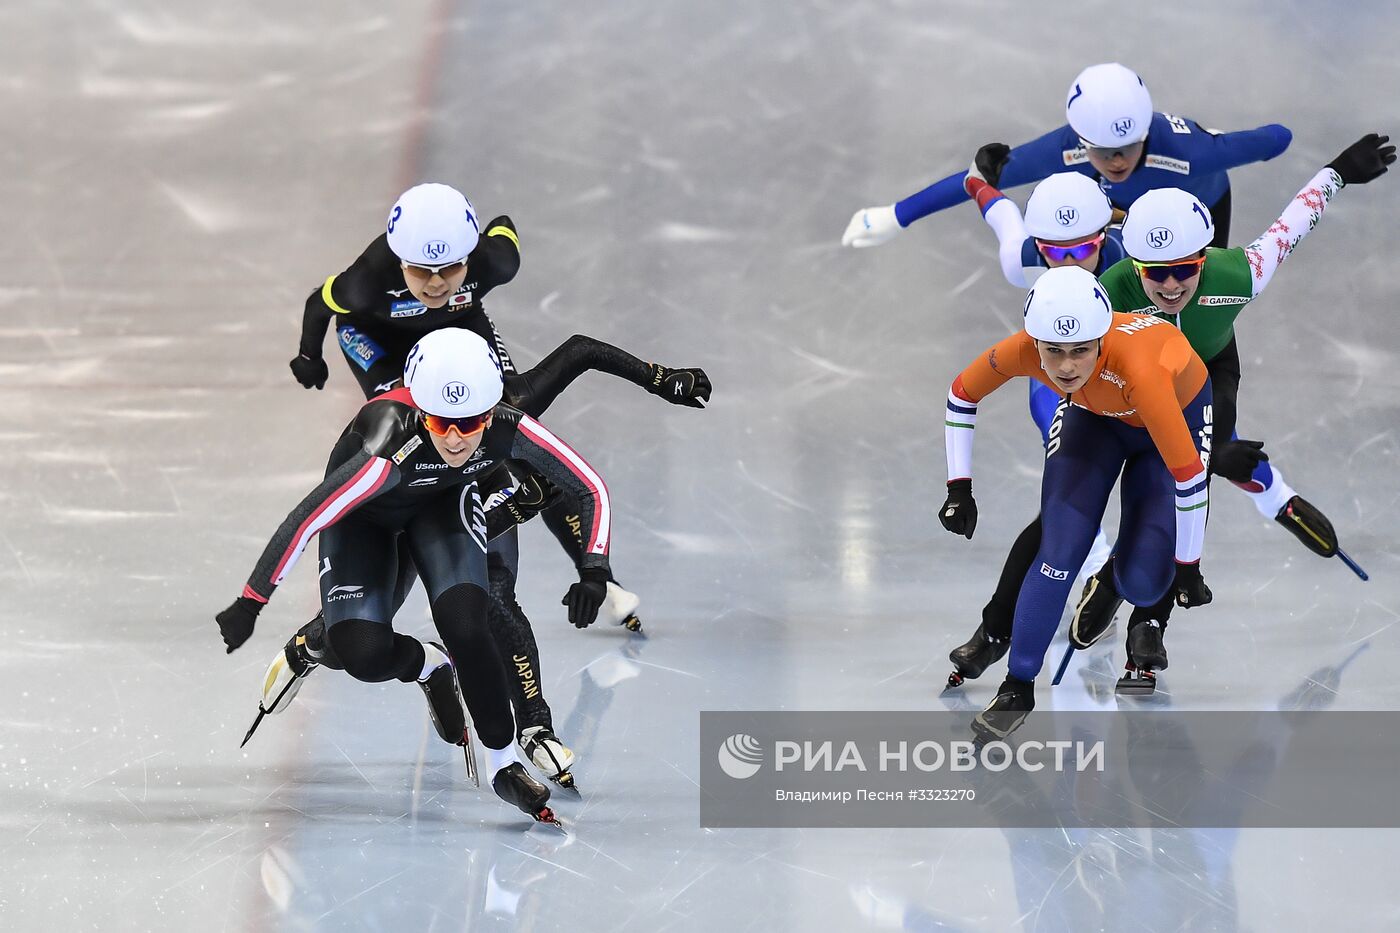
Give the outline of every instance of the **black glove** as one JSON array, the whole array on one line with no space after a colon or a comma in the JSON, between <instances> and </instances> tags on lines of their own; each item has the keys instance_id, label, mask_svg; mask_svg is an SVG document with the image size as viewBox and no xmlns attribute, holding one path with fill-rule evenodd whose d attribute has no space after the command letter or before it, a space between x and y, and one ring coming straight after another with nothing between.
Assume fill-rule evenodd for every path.
<instances>
[{"instance_id":1,"label":"black glove","mask_svg":"<svg viewBox=\"0 0 1400 933\"><path fill-rule=\"evenodd\" d=\"M247 641L253 632L256 618L263 604L246 596L240 596L227 608L216 615L216 620L227 648L226 653L231 653Z\"/></svg>"},{"instance_id":2,"label":"black glove","mask_svg":"<svg viewBox=\"0 0 1400 933\"><path fill-rule=\"evenodd\" d=\"M543 476L531 473L523 479L514 493L501 504L514 519L516 524L523 524L558 501L562 495L561 491Z\"/></svg>"},{"instance_id":3,"label":"black glove","mask_svg":"<svg viewBox=\"0 0 1400 933\"><path fill-rule=\"evenodd\" d=\"M1345 185L1366 183L1386 173L1387 167L1396 160L1396 146L1388 145L1389 137L1370 133L1348 147L1326 166L1336 170Z\"/></svg>"},{"instance_id":4,"label":"black glove","mask_svg":"<svg viewBox=\"0 0 1400 933\"><path fill-rule=\"evenodd\" d=\"M977 522L977 507L972 494L972 482L970 478L953 479L947 483L948 496L939 513L939 518L945 529L952 533L964 535L968 539L972 538Z\"/></svg>"},{"instance_id":5,"label":"black glove","mask_svg":"<svg viewBox=\"0 0 1400 933\"><path fill-rule=\"evenodd\" d=\"M1003 143L992 143L982 146L976 153L973 164L976 171L991 187L999 187L1000 176L1009 160L1010 147Z\"/></svg>"},{"instance_id":6,"label":"black glove","mask_svg":"<svg viewBox=\"0 0 1400 933\"><path fill-rule=\"evenodd\" d=\"M682 369L669 369L659 364L652 364L652 373L647 389L651 394L657 395L674 404L703 409L711 396L711 384L704 370L696 368Z\"/></svg>"},{"instance_id":7,"label":"black glove","mask_svg":"<svg viewBox=\"0 0 1400 933\"><path fill-rule=\"evenodd\" d=\"M1260 462L1269 460L1268 454L1263 451L1263 441L1233 440L1218 445L1210 453L1209 463L1211 472L1235 483L1244 483L1249 481L1251 475Z\"/></svg>"},{"instance_id":8,"label":"black glove","mask_svg":"<svg viewBox=\"0 0 1400 933\"><path fill-rule=\"evenodd\" d=\"M1202 577L1199 563L1185 563L1177 562L1175 581L1173 587L1176 604L1183 608L1192 608L1210 603L1214 596Z\"/></svg>"},{"instance_id":9,"label":"black glove","mask_svg":"<svg viewBox=\"0 0 1400 933\"><path fill-rule=\"evenodd\" d=\"M560 604L568 606L568 619L577 628L585 628L595 621L600 607L606 597L606 586L609 576L608 572L600 568L592 568L579 571L580 581L572 585Z\"/></svg>"},{"instance_id":10,"label":"black glove","mask_svg":"<svg viewBox=\"0 0 1400 933\"><path fill-rule=\"evenodd\" d=\"M328 377L328 366L322 357L311 358L300 354L290 361L289 365L297 381L305 388L323 389Z\"/></svg>"}]
</instances>

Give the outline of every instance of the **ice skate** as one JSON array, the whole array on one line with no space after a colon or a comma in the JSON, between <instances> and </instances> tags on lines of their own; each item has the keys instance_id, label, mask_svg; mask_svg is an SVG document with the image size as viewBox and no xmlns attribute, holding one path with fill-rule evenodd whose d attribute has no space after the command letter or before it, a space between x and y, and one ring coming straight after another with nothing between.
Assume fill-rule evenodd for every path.
<instances>
[{"instance_id":1,"label":"ice skate","mask_svg":"<svg viewBox=\"0 0 1400 933\"><path fill-rule=\"evenodd\" d=\"M640 599L637 595L626 590L612 580L606 583L606 596L599 610L598 620L607 624L622 626L631 632L638 633L642 632L642 623L635 613L640 604Z\"/></svg>"},{"instance_id":2,"label":"ice skate","mask_svg":"<svg viewBox=\"0 0 1400 933\"><path fill-rule=\"evenodd\" d=\"M1163 638L1166 622L1151 618L1130 619L1127 637L1128 658L1124 674L1120 677L1115 691L1121 695L1150 695L1155 692L1157 671L1167 669L1168 661Z\"/></svg>"},{"instance_id":3,"label":"ice skate","mask_svg":"<svg viewBox=\"0 0 1400 933\"><path fill-rule=\"evenodd\" d=\"M1275 520L1291 533L1308 549L1324 558L1335 556L1338 549L1338 541L1332 525L1324 514L1301 496L1293 495L1275 516Z\"/></svg>"},{"instance_id":4,"label":"ice skate","mask_svg":"<svg viewBox=\"0 0 1400 933\"><path fill-rule=\"evenodd\" d=\"M968 679L977 679L989 666L1002 658L1009 651L1010 637L998 638L988 636L984 623L979 625L969 641L950 652L949 658L956 668L948 677L945 690L959 687Z\"/></svg>"},{"instance_id":5,"label":"ice skate","mask_svg":"<svg viewBox=\"0 0 1400 933\"><path fill-rule=\"evenodd\" d=\"M1088 578L1071 620L1069 632L1069 642L1078 650L1086 650L1103 638L1111 628L1116 613L1124 600L1116 591L1113 576L1113 560L1111 556L1101 570Z\"/></svg>"},{"instance_id":6,"label":"ice skate","mask_svg":"<svg viewBox=\"0 0 1400 933\"><path fill-rule=\"evenodd\" d=\"M571 769L577 757L549 728L542 726L532 726L522 731L518 744L528 760L551 780L565 788L576 789Z\"/></svg>"},{"instance_id":7,"label":"ice skate","mask_svg":"<svg viewBox=\"0 0 1400 933\"><path fill-rule=\"evenodd\" d=\"M437 661L427 676L417 681L427 700L430 716L437 732L442 739L450 744L461 745L465 744L466 728L466 716L458 688L454 667L443 646L436 643L424 643L425 665Z\"/></svg>"},{"instance_id":8,"label":"ice skate","mask_svg":"<svg viewBox=\"0 0 1400 933\"><path fill-rule=\"evenodd\" d=\"M299 691L306 678L318 665L325 646L325 629L323 616L319 615L302 627L274 657L265 675L257 716L239 746L246 745L266 715L280 713L286 710Z\"/></svg>"},{"instance_id":9,"label":"ice skate","mask_svg":"<svg viewBox=\"0 0 1400 933\"><path fill-rule=\"evenodd\" d=\"M517 808L537 821L551 824L563 830L563 826L547 804L551 794L547 787L530 776L522 764L515 762L500 769L493 778L492 787L498 797Z\"/></svg>"},{"instance_id":10,"label":"ice skate","mask_svg":"<svg viewBox=\"0 0 1400 933\"><path fill-rule=\"evenodd\" d=\"M1008 676L999 687L997 694L988 706L974 718L972 728L977 741L984 744L991 741L1001 740L1021 726L1029 712L1034 709L1034 683Z\"/></svg>"}]
</instances>

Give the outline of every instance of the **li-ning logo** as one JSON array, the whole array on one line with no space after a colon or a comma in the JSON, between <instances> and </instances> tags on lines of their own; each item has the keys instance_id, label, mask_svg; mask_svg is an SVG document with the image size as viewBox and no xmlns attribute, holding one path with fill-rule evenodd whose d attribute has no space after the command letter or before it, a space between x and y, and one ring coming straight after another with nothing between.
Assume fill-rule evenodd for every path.
<instances>
[{"instance_id":1,"label":"li-ning logo","mask_svg":"<svg viewBox=\"0 0 1400 933\"><path fill-rule=\"evenodd\" d=\"M1071 226L1077 221L1078 217L1077 210L1071 206L1061 206L1055 213L1056 220L1062 226Z\"/></svg>"},{"instance_id":2,"label":"li-ning logo","mask_svg":"<svg viewBox=\"0 0 1400 933\"><path fill-rule=\"evenodd\" d=\"M735 734L726 739L719 749L718 760L721 768L729 777L740 780L750 778L760 770L763 759L762 748L758 740L746 734Z\"/></svg>"},{"instance_id":3,"label":"li-ning logo","mask_svg":"<svg viewBox=\"0 0 1400 933\"><path fill-rule=\"evenodd\" d=\"M1130 117L1123 117L1113 122L1112 126L1112 130L1117 137L1122 138L1127 136L1131 131L1135 125L1135 121Z\"/></svg>"},{"instance_id":4,"label":"li-ning logo","mask_svg":"<svg viewBox=\"0 0 1400 933\"><path fill-rule=\"evenodd\" d=\"M363 592L364 587L359 585L338 585L329 590L326 597L326 601L332 601L363 598Z\"/></svg>"},{"instance_id":5,"label":"li-ning logo","mask_svg":"<svg viewBox=\"0 0 1400 933\"><path fill-rule=\"evenodd\" d=\"M455 381L446 384L442 390L442 395L445 401L450 404L455 405L459 404L467 399L471 393L468 388L464 383Z\"/></svg>"},{"instance_id":6,"label":"li-ning logo","mask_svg":"<svg viewBox=\"0 0 1400 933\"><path fill-rule=\"evenodd\" d=\"M427 242L423 247L422 252L426 259L435 261L447 255L450 247L445 241L436 240Z\"/></svg>"},{"instance_id":7,"label":"li-ning logo","mask_svg":"<svg viewBox=\"0 0 1400 933\"><path fill-rule=\"evenodd\" d=\"M1155 249L1161 249L1171 244L1174 238L1171 230L1164 227L1155 227L1148 231L1146 238L1147 244Z\"/></svg>"},{"instance_id":8,"label":"li-ning logo","mask_svg":"<svg viewBox=\"0 0 1400 933\"><path fill-rule=\"evenodd\" d=\"M1043 561L1039 573L1053 580L1063 581L1068 579L1068 571L1054 568Z\"/></svg>"},{"instance_id":9,"label":"li-ning logo","mask_svg":"<svg viewBox=\"0 0 1400 933\"><path fill-rule=\"evenodd\" d=\"M1069 337L1076 333L1080 327L1080 323L1075 317L1066 315L1058 318L1054 321L1053 328L1058 335L1064 337Z\"/></svg>"}]
</instances>

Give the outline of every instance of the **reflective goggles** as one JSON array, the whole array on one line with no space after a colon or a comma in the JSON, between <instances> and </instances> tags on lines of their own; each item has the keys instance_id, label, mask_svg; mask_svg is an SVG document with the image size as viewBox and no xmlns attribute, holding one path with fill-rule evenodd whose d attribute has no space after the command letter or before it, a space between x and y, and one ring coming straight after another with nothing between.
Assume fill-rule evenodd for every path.
<instances>
[{"instance_id":1,"label":"reflective goggles","mask_svg":"<svg viewBox=\"0 0 1400 933\"><path fill-rule=\"evenodd\" d=\"M1116 157L1121 157L1129 159L1136 159L1140 154L1144 141L1140 140L1138 142L1117 146L1103 147L1094 145L1080 136L1079 141L1082 148L1094 156L1105 161L1109 161Z\"/></svg>"},{"instance_id":2,"label":"reflective goggles","mask_svg":"<svg viewBox=\"0 0 1400 933\"><path fill-rule=\"evenodd\" d=\"M1036 245L1038 249L1047 260L1055 262L1063 262L1067 260L1083 261L1091 257L1096 250L1100 248L1106 236L1102 232L1093 238L1067 246L1055 245L1036 239Z\"/></svg>"},{"instance_id":3,"label":"reflective goggles","mask_svg":"<svg viewBox=\"0 0 1400 933\"><path fill-rule=\"evenodd\" d=\"M1206 259L1204 255L1193 259L1182 260L1166 263L1145 263L1133 259L1133 265L1141 275L1157 283L1164 283L1170 278L1174 278L1179 282L1192 278L1199 273Z\"/></svg>"},{"instance_id":4,"label":"reflective goggles","mask_svg":"<svg viewBox=\"0 0 1400 933\"><path fill-rule=\"evenodd\" d=\"M426 279L434 275L438 275L444 278L448 278L456 274L466 266L466 259L462 259L455 262L438 266L426 266L402 262L401 265L405 273Z\"/></svg>"},{"instance_id":5,"label":"reflective goggles","mask_svg":"<svg viewBox=\"0 0 1400 933\"><path fill-rule=\"evenodd\" d=\"M422 413L422 420L425 428L431 433L438 436L446 436L449 430L455 427L461 436L469 436L479 433L484 430L493 413L489 411L478 415L453 418Z\"/></svg>"}]
</instances>

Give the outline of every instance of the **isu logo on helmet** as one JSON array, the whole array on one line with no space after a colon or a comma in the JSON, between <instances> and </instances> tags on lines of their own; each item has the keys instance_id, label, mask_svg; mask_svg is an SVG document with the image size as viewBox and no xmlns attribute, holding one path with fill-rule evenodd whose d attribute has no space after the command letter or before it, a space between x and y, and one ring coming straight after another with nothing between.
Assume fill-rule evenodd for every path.
<instances>
[{"instance_id":1,"label":"isu logo on helmet","mask_svg":"<svg viewBox=\"0 0 1400 933\"><path fill-rule=\"evenodd\" d=\"M450 248L446 242L439 240L428 241L423 247L422 250L424 257L430 260L435 261L447 255Z\"/></svg>"},{"instance_id":2,"label":"isu logo on helmet","mask_svg":"<svg viewBox=\"0 0 1400 933\"><path fill-rule=\"evenodd\" d=\"M1072 225L1078 220L1078 211L1072 206L1065 205L1058 208L1055 214L1056 219L1059 224L1067 227Z\"/></svg>"},{"instance_id":3,"label":"isu logo on helmet","mask_svg":"<svg viewBox=\"0 0 1400 933\"><path fill-rule=\"evenodd\" d=\"M1117 137L1121 138L1126 137L1132 130L1135 125L1134 119L1130 117L1122 117L1112 123L1112 130Z\"/></svg>"},{"instance_id":4,"label":"isu logo on helmet","mask_svg":"<svg viewBox=\"0 0 1400 933\"><path fill-rule=\"evenodd\" d=\"M1174 237L1172 231L1165 227L1155 227L1148 231L1146 238L1147 243L1154 249L1161 249L1171 244Z\"/></svg>"},{"instance_id":5,"label":"isu logo on helmet","mask_svg":"<svg viewBox=\"0 0 1400 933\"><path fill-rule=\"evenodd\" d=\"M1057 318L1054 322L1053 326L1056 333L1063 337L1069 337L1076 333L1080 327L1080 322L1073 316L1065 315Z\"/></svg>"},{"instance_id":6,"label":"isu logo on helmet","mask_svg":"<svg viewBox=\"0 0 1400 933\"><path fill-rule=\"evenodd\" d=\"M451 405L458 405L467 399L470 395L470 391L464 383L457 381L446 383L442 390L442 395L445 401Z\"/></svg>"}]
</instances>

